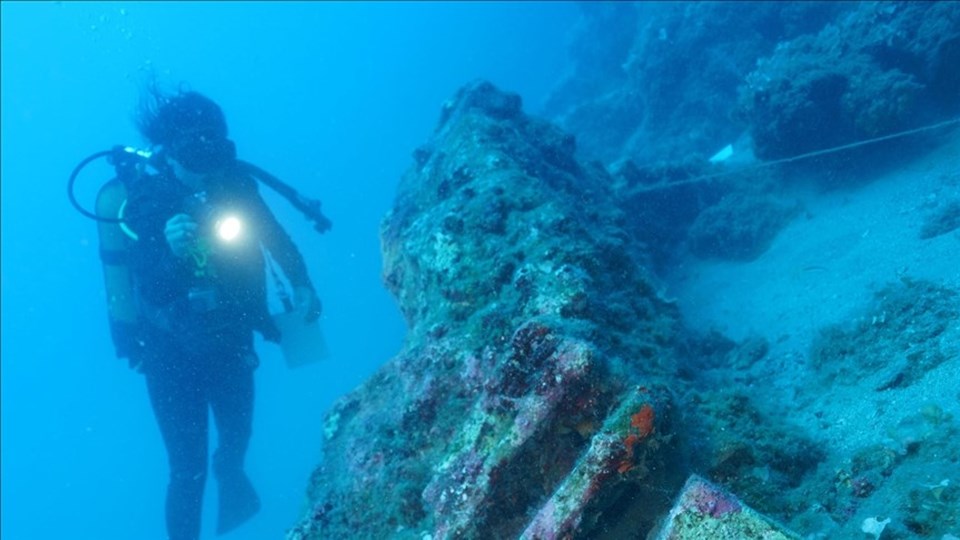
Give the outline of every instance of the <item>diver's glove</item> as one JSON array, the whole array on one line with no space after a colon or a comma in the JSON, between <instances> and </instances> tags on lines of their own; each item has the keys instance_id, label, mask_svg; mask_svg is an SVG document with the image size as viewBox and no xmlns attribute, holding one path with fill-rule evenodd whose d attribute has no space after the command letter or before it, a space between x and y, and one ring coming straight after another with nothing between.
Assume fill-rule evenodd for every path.
<instances>
[{"instance_id":1,"label":"diver's glove","mask_svg":"<svg viewBox=\"0 0 960 540\"><path fill-rule=\"evenodd\" d=\"M197 223L189 215L181 213L174 216L167 221L165 227L164 232L168 245L175 256L179 258L184 258L189 255L192 248L195 244L196 238Z\"/></svg>"},{"instance_id":2,"label":"diver's glove","mask_svg":"<svg viewBox=\"0 0 960 540\"><path fill-rule=\"evenodd\" d=\"M296 312L303 314L305 322L312 322L318 319L322 312L322 304L313 288L306 286L296 286L293 291L294 308Z\"/></svg>"}]
</instances>

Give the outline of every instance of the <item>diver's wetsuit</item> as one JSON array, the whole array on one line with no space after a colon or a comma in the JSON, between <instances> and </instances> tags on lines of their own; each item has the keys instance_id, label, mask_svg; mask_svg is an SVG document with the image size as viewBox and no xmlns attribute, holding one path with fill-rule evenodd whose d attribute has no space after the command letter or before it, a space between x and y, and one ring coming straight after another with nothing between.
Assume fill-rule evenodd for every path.
<instances>
[{"instance_id":1,"label":"diver's wetsuit","mask_svg":"<svg viewBox=\"0 0 960 540\"><path fill-rule=\"evenodd\" d=\"M200 521L208 455L208 409L212 409L219 436L219 445L214 455L214 471L220 485L219 533L241 524L259 509L259 501L242 468L251 432L254 393L253 372L258 362L253 347L253 330L258 330L267 340L278 341L280 336L267 311L265 264L261 244L279 264L292 285L312 288L302 256L257 192L256 181L236 171L207 181L206 203L201 203L191 190L175 179L161 176L144 177L131 186L126 213L128 226L138 235L129 261L140 310L140 326L129 331L125 354L144 372L152 406L168 453L170 472L165 519L170 540L196 540L200 533ZM163 231L167 220L179 213L191 214L198 223L197 237L210 246L183 259L177 258L169 248ZM219 245L214 235L205 233L217 216L229 212L243 221L241 236L229 245Z\"/></svg>"}]
</instances>

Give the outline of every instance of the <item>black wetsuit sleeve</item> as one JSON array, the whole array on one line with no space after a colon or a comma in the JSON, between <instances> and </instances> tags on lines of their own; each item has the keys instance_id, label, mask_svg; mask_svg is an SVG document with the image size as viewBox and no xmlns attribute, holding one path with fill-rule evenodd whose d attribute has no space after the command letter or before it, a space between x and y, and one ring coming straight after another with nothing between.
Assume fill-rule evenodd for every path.
<instances>
[{"instance_id":1,"label":"black wetsuit sleeve","mask_svg":"<svg viewBox=\"0 0 960 540\"><path fill-rule=\"evenodd\" d=\"M250 205L255 213L258 225L262 228L260 239L263 246L280 266L292 286L314 288L308 274L305 262L299 250L260 195L254 191L251 195Z\"/></svg>"}]
</instances>

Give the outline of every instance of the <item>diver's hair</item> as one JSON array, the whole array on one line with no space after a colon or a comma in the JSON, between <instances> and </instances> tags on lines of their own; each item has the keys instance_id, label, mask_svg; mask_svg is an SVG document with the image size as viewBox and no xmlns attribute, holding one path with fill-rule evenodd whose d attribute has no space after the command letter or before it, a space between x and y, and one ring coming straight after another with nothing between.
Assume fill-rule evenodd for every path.
<instances>
[{"instance_id":1,"label":"diver's hair","mask_svg":"<svg viewBox=\"0 0 960 540\"><path fill-rule=\"evenodd\" d=\"M153 131L151 127L155 125L159 112L160 107L169 100L169 96L160 88L155 73L151 72L148 75L146 80L141 82L141 90L138 105L132 119L138 130L148 142L153 142L153 138L148 135Z\"/></svg>"},{"instance_id":2,"label":"diver's hair","mask_svg":"<svg viewBox=\"0 0 960 540\"><path fill-rule=\"evenodd\" d=\"M225 117L220 107L211 99L195 91L185 90L183 86L173 96L160 90L155 80L151 80L146 85L142 94L135 119L136 127L151 145L170 145L179 139L195 137L201 135L213 139L226 139L228 132Z\"/></svg>"}]
</instances>

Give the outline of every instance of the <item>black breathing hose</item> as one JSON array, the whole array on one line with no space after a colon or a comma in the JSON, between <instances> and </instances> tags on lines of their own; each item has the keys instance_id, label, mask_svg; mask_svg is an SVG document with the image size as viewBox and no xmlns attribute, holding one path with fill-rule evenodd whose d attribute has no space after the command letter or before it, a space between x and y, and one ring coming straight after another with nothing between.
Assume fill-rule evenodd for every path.
<instances>
[{"instance_id":1,"label":"black breathing hose","mask_svg":"<svg viewBox=\"0 0 960 540\"><path fill-rule=\"evenodd\" d=\"M255 165L242 160L236 160L242 170L250 174L288 200L292 206L299 210L310 220L314 222L314 227L320 234L332 229L332 222L322 213L320 200L306 198L294 189L274 176Z\"/></svg>"},{"instance_id":2,"label":"black breathing hose","mask_svg":"<svg viewBox=\"0 0 960 540\"><path fill-rule=\"evenodd\" d=\"M121 220L114 218L105 218L97 215L83 208L77 200L74 191L74 186L78 175L89 163L97 159L113 154L114 150L108 150L94 153L83 160L75 167L69 178L67 188L69 200L74 207L83 215L94 220L113 223L119 223Z\"/></svg>"}]
</instances>

